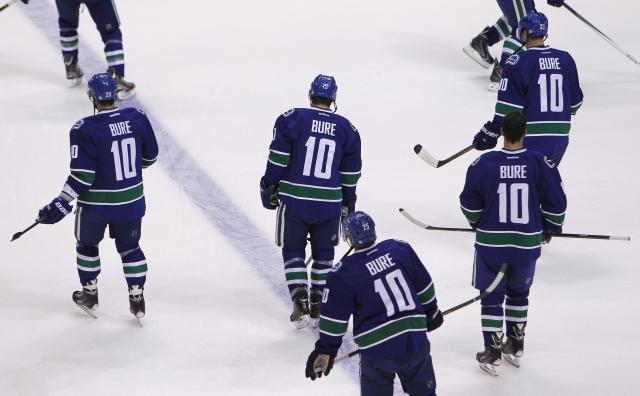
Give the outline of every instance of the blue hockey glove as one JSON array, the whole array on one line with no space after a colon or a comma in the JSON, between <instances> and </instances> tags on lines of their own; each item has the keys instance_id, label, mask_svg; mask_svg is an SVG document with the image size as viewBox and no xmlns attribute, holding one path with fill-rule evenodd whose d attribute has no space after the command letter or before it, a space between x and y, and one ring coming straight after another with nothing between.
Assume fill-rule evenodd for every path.
<instances>
[{"instance_id":1,"label":"blue hockey glove","mask_svg":"<svg viewBox=\"0 0 640 396\"><path fill-rule=\"evenodd\" d=\"M444 318L440 310L441 309L436 308L435 312L427 313L427 332L430 332L437 329L438 328L443 324Z\"/></svg>"},{"instance_id":2,"label":"blue hockey glove","mask_svg":"<svg viewBox=\"0 0 640 396\"><path fill-rule=\"evenodd\" d=\"M549 244L551 240L553 235L550 233L543 233L543 239L542 244Z\"/></svg>"},{"instance_id":3,"label":"blue hockey glove","mask_svg":"<svg viewBox=\"0 0 640 396\"><path fill-rule=\"evenodd\" d=\"M56 197L51 203L45 206L39 210L38 217L38 222L45 224L54 224L58 222L71 212L73 207L66 201L60 197Z\"/></svg>"},{"instance_id":4,"label":"blue hockey glove","mask_svg":"<svg viewBox=\"0 0 640 396\"><path fill-rule=\"evenodd\" d=\"M355 196L353 199L347 200L343 200L340 219L340 233L342 236L343 241L347 242L346 236L343 229L344 227L344 223L343 225L344 220L348 214L354 212L355 210L355 203L357 198Z\"/></svg>"},{"instance_id":5,"label":"blue hockey glove","mask_svg":"<svg viewBox=\"0 0 640 396\"><path fill-rule=\"evenodd\" d=\"M268 185L264 177L260 181L260 193L263 207L267 209L272 210L276 209L278 206L277 189L277 185Z\"/></svg>"},{"instance_id":6,"label":"blue hockey glove","mask_svg":"<svg viewBox=\"0 0 640 396\"><path fill-rule=\"evenodd\" d=\"M30 0L21 0L24 4L28 4Z\"/></svg>"},{"instance_id":7,"label":"blue hockey glove","mask_svg":"<svg viewBox=\"0 0 640 396\"><path fill-rule=\"evenodd\" d=\"M313 381L317 378L322 377L323 373L326 377L329 374L333 366L336 354L335 353L329 354L320 352L316 347L311 353L308 358L306 365L305 372L305 376Z\"/></svg>"},{"instance_id":8,"label":"blue hockey glove","mask_svg":"<svg viewBox=\"0 0 640 396\"><path fill-rule=\"evenodd\" d=\"M547 0L547 3L552 6L557 7L561 7L564 3L565 0Z\"/></svg>"},{"instance_id":9,"label":"blue hockey glove","mask_svg":"<svg viewBox=\"0 0 640 396\"><path fill-rule=\"evenodd\" d=\"M499 128L494 122L490 121L486 123L481 129L474 137L473 142L476 146L476 150L481 150L493 149L497 145L497 141L500 135Z\"/></svg>"}]
</instances>

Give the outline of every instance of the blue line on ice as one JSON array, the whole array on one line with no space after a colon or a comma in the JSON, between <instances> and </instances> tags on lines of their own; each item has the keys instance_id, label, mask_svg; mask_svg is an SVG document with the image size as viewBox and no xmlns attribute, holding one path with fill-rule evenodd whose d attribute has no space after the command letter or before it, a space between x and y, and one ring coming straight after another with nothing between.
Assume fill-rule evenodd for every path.
<instances>
[{"instance_id":1,"label":"blue line on ice","mask_svg":"<svg viewBox=\"0 0 640 396\"><path fill-rule=\"evenodd\" d=\"M147 112L151 120L159 142L161 152L158 162L170 178L182 189L193 204L200 208L210 223L221 231L229 242L260 275L269 282L274 292L289 306L291 298L284 284L280 253L274 246L242 211L232 201L215 181L179 144L157 119ZM40 31L55 50L59 50L59 40L57 24L57 12L49 2L33 2L27 7L19 7ZM80 39L79 47L80 61L85 77L104 71L106 66L102 55L98 55ZM349 359L343 365L357 379L359 375L358 359ZM342 350L343 354L357 348L351 337L345 337ZM124 103L145 110L145 106L134 97ZM306 361L306 357L301 357L300 364ZM310 341L309 346L310 351L312 346Z\"/></svg>"}]
</instances>

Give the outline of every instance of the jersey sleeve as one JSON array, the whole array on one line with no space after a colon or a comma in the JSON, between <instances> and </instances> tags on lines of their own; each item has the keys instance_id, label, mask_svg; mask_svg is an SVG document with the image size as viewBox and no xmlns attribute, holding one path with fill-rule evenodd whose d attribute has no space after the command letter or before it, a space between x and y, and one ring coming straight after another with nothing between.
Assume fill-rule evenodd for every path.
<instances>
[{"instance_id":1,"label":"jersey sleeve","mask_svg":"<svg viewBox=\"0 0 640 396\"><path fill-rule=\"evenodd\" d=\"M142 143L142 168L146 168L154 164L157 160L159 153L159 148L155 134L152 126L148 118L145 114L140 111L143 116L143 125L145 126L145 130L144 139Z\"/></svg>"},{"instance_id":2,"label":"jersey sleeve","mask_svg":"<svg viewBox=\"0 0 640 396\"><path fill-rule=\"evenodd\" d=\"M269 148L269 154L264 177L267 183L275 185L280 181L285 174L290 161L294 139L290 136L289 127L292 120L296 117L295 110L292 109L279 116L276 121L273 130L273 139Z\"/></svg>"},{"instance_id":3,"label":"jersey sleeve","mask_svg":"<svg viewBox=\"0 0 640 396\"><path fill-rule=\"evenodd\" d=\"M343 201L348 202L356 200L356 189L357 183L361 176L361 168L362 164L361 155L361 143L360 136L356 128L350 124L349 126L352 130L349 131L343 157L340 166L340 173L343 197Z\"/></svg>"},{"instance_id":4,"label":"jersey sleeve","mask_svg":"<svg viewBox=\"0 0 640 396\"><path fill-rule=\"evenodd\" d=\"M564 191L560 174L555 164L550 160L545 157L545 162L542 166L543 170L542 179L542 189L543 193L540 200L541 209L544 220L543 228L545 232L556 233L561 233L564 221L567 204L566 196Z\"/></svg>"},{"instance_id":5,"label":"jersey sleeve","mask_svg":"<svg viewBox=\"0 0 640 396\"><path fill-rule=\"evenodd\" d=\"M413 272L412 277L413 275L412 283L414 286L419 300L426 314L434 313L438 308L437 300L433 281L429 273L413 249L409 244L406 244Z\"/></svg>"},{"instance_id":6,"label":"jersey sleeve","mask_svg":"<svg viewBox=\"0 0 640 396\"><path fill-rule=\"evenodd\" d=\"M512 112L522 112L523 110L526 97L526 89L524 86L520 68L522 64L518 63L519 55L512 55L507 60L503 68L503 72L497 97L497 101L495 107L495 112L493 121L498 125L502 125L502 121L505 116Z\"/></svg>"},{"instance_id":7,"label":"jersey sleeve","mask_svg":"<svg viewBox=\"0 0 640 396\"><path fill-rule=\"evenodd\" d=\"M70 136L70 153L71 157L70 164L70 173L60 195L64 200L71 201L90 189L95 179L97 156L97 148L91 137L80 129L81 121L71 129Z\"/></svg>"},{"instance_id":8,"label":"jersey sleeve","mask_svg":"<svg viewBox=\"0 0 640 396\"><path fill-rule=\"evenodd\" d=\"M578 73L577 68L575 62L573 58L569 57L570 62L569 71L570 75L569 76L571 97L572 101L571 106L571 110L572 116L576 114L582 105L584 97L583 92L580 86Z\"/></svg>"},{"instance_id":9,"label":"jersey sleeve","mask_svg":"<svg viewBox=\"0 0 640 396\"><path fill-rule=\"evenodd\" d=\"M338 275L334 272L330 272L327 277L326 284L324 289L323 300L320 311L319 328L319 339L315 346L321 351L329 353L335 353L340 347L342 343L342 337L347 333L349 319L353 311L354 293L354 289Z\"/></svg>"},{"instance_id":10,"label":"jersey sleeve","mask_svg":"<svg viewBox=\"0 0 640 396\"><path fill-rule=\"evenodd\" d=\"M484 210L484 200L481 189L481 173L479 170L479 164L480 159L478 159L470 165L467 171L465 183L463 190L459 198L462 212L472 227L476 226L482 217Z\"/></svg>"}]
</instances>

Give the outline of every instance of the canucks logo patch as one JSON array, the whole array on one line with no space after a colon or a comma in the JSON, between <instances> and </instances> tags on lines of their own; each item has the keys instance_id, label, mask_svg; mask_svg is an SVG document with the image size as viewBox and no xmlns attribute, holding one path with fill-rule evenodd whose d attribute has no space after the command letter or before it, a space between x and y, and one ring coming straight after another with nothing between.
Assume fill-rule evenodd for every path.
<instances>
[{"instance_id":1,"label":"canucks logo patch","mask_svg":"<svg viewBox=\"0 0 640 396\"><path fill-rule=\"evenodd\" d=\"M510 65L516 65L518 62L520 58L520 56L516 54L512 54L507 60L506 63Z\"/></svg>"},{"instance_id":2,"label":"canucks logo patch","mask_svg":"<svg viewBox=\"0 0 640 396\"><path fill-rule=\"evenodd\" d=\"M336 272L339 271L342 266L343 263L340 261L334 265L331 270L332 272Z\"/></svg>"},{"instance_id":3,"label":"canucks logo patch","mask_svg":"<svg viewBox=\"0 0 640 396\"><path fill-rule=\"evenodd\" d=\"M358 133L358 131L356 127L351 123L349 123L354 132Z\"/></svg>"},{"instance_id":4,"label":"canucks logo patch","mask_svg":"<svg viewBox=\"0 0 640 396\"><path fill-rule=\"evenodd\" d=\"M295 109L291 109L286 111L282 114L283 117L287 117L289 116L295 112Z\"/></svg>"},{"instance_id":5,"label":"canucks logo patch","mask_svg":"<svg viewBox=\"0 0 640 396\"><path fill-rule=\"evenodd\" d=\"M79 129L84 123L84 119L82 119L78 121L73 125L73 129Z\"/></svg>"},{"instance_id":6,"label":"canucks logo patch","mask_svg":"<svg viewBox=\"0 0 640 396\"><path fill-rule=\"evenodd\" d=\"M544 159L546 163L550 168L553 168L557 165L553 162L554 161L546 156L544 156Z\"/></svg>"},{"instance_id":7,"label":"canucks logo patch","mask_svg":"<svg viewBox=\"0 0 640 396\"><path fill-rule=\"evenodd\" d=\"M473 161L470 166L474 166L478 163L481 158L482 157L479 157Z\"/></svg>"}]
</instances>

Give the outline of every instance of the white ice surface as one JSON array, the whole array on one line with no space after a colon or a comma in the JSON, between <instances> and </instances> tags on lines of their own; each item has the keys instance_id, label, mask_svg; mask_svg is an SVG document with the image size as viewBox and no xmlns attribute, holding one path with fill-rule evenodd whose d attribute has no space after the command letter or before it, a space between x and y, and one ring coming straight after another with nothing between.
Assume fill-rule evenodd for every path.
<instances>
[{"instance_id":1,"label":"white ice surface","mask_svg":"<svg viewBox=\"0 0 640 396\"><path fill-rule=\"evenodd\" d=\"M472 238L465 234L443 234L417 229L396 212L403 206L420 219L436 225L465 226L456 201L472 153L437 170L426 166L411 150L417 142L441 158L467 145L472 135L491 115L495 96L486 90L487 73L464 55L460 49L483 25L494 22L500 12L491 0L463 6L458 2L327 0L323 4L295 1L118 1L124 31L128 78L138 85L138 98L144 107L253 222L259 233L255 241L271 240L275 214L261 208L256 191L276 115L290 107L305 105L308 82L319 72L336 75L339 86L339 112L349 117L362 133L364 169L359 191L359 207L374 215L381 237L395 237L411 241L435 279L440 305L445 309L471 296ZM0 395L112 395L133 392L143 395L211 394L272 395L358 394L353 370L340 365L325 379L311 383L301 374L314 339L309 331L296 332L288 322L289 307L282 298L282 287L274 288L211 218L209 208L195 206L191 197L167 174L168 162L144 171L148 209L141 242L150 263L145 328L139 329L127 309L125 284L112 240L105 241L101 247L100 318L95 321L73 306L69 295L77 287L71 218L55 226L39 226L15 243L0 245ZM505 366L497 380L479 371L473 358L481 343L477 305L450 315L441 329L430 335L440 395L633 395L637 393L638 297L640 217L636 208L640 190L636 149L640 141L635 115L640 108L640 71L566 11L539 4L550 19L552 45L569 50L577 61L586 99L572 130L572 139L561 169L570 202L565 231L632 235L631 243L556 239L544 251L531 294L526 354L519 370ZM66 89L60 56L17 4L0 13L0 120L1 208L0 234L8 237L33 219L38 208L58 193L67 173L67 131L74 121L92 112L83 88ZM636 1L624 0L611 7L595 1L576 2L575 8L637 57L639 30L633 19L640 9ZM102 43L86 11L81 17L81 40L99 55ZM265 269L277 271L281 264L274 262ZM275 245L267 258L279 256Z\"/></svg>"}]
</instances>

